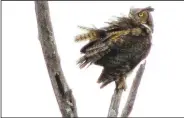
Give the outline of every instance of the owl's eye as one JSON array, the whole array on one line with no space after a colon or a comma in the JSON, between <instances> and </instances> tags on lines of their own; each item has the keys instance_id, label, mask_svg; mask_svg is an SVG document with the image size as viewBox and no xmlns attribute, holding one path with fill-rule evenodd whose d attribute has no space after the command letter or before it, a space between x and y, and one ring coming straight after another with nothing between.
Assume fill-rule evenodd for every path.
<instances>
[{"instance_id":1,"label":"owl's eye","mask_svg":"<svg viewBox=\"0 0 184 118\"><path fill-rule=\"evenodd\" d=\"M144 16L144 12L140 12L138 15L139 17L143 17Z\"/></svg>"}]
</instances>

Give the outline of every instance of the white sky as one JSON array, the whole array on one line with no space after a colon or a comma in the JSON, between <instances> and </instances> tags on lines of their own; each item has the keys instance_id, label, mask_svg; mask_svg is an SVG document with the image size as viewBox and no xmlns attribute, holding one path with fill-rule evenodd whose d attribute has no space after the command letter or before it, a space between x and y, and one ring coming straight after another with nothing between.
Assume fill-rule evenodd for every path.
<instances>
[{"instance_id":1,"label":"white sky","mask_svg":"<svg viewBox=\"0 0 184 118\"><path fill-rule=\"evenodd\" d=\"M183 72L184 60L183 53L184 55L184 13L184 2L155 2L152 1L148 2L138 2L108 1L80 2L63 2L49 2L52 23L57 46L65 76L69 85L73 91L77 104L79 116L107 116L108 111L111 98L114 88L114 82L103 89L99 89L100 85L96 83L98 77L102 68L97 66L93 65L87 69L80 70L76 64L76 60L80 57L80 49L86 42L78 44L74 42L74 36L80 32L76 25L92 26L93 23L96 27L104 26L104 22L114 18L111 16L120 16L120 14L128 14L129 9L131 6L138 7L145 7L150 5L155 8L153 15L155 26L155 31L153 35L153 44L151 52L147 60L147 66L139 88L136 101L132 112L130 116L184 116L184 76ZM46 67L42 53L41 46L38 40L37 25L35 13L34 2L30 1L12 2L2 2L2 40L2 50L3 68L2 73L3 83L2 110L3 116L18 117L24 116L31 117L38 116L46 117L53 116L57 117L61 116L51 84ZM132 77L128 77L128 90L122 95L121 110L125 102L132 82Z\"/></svg>"}]
</instances>

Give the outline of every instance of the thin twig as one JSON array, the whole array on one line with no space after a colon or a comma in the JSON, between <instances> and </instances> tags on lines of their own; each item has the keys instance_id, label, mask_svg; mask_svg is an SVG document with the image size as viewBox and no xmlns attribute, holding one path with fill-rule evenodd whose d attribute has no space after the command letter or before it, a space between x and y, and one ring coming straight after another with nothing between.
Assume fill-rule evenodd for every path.
<instances>
[{"instance_id":1,"label":"thin twig","mask_svg":"<svg viewBox=\"0 0 184 118\"><path fill-rule=\"evenodd\" d=\"M60 63L60 59L58 54L56 45L54 35L50 18L50 15L48 3L47 1L35 1L35 7L37 22L39 38L41 45L44 57L47 68L51 81L54 92L60 109L61 113L63 117L77 117L77 110L75 100L73 96L72 92L67 83L64 76Z\"/></svg>"},{"instance_id":2,"label":"thin twig","mask_svg":"<svg viewBox=\"0 0 184 118\"><path fill-rule=\"evenodd\" d=\"M121 116L122 117L128 117L132 110L136 97L137 93L140 83L141 79L145 69L146 61L142 64L141 64L136 74L136 77L135 77L131 87L130 92L128 96L128 98L124 108L123 109Z\"/></svg>"},{"instance_id":3,"label":"thin twig","mask_svg":"<svg viewBox=\"0 0 184 118\"><path fill-rule=\"evenodd\" d=\"M108 113L108 117L117 117L118 115L118 111L120 103L123 90L121 89L115 89L111 99L111 101Z\"/></svg>"}]
</instances>

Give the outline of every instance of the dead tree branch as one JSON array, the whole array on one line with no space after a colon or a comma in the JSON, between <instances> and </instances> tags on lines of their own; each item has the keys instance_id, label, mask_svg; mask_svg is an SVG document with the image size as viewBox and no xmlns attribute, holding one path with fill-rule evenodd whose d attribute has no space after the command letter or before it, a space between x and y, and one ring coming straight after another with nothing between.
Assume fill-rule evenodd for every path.
<instances>
[{"instance_id":1,"label":"dead tree branch","mask_svg":"<svg viewBox=\"0 0 184 118\"><path fill-rule=\"evenodd\" d=\"M37 22L39 39L42 49L45 61L47 68L51 81L54 92L60 109L61 113L63 117L77 117L77 110L75 100L73 96L72 92L67 83L64 76L60 63L60 59L57 51L57 47L55 41L54 35L50 18L50 15L48 3L47 1L35 1L35 7Z\"/></svg>"},{"instance_id":2,"label":"dead tree branch","mask_svg":"<svg viewBox=\"0 0 184 118\"><path fill-rule=\"evenodd\" d=\"M118 116L118 112L120 103L123 90L121 89L115 89L111 99L111 101L108 113L108 117L117 117Z\"/></svg>"},{"instance_id":3,"label":"dead tree branch","mask_svg":"<svg viewBox=\"0 0 184 118\"><path fill-rule=\"evenodd\" d=\"M121 116L122 117L128 117L132 110L136 97L139 85L140 85L141 79L145 69L146 61L142 64L141 64L136 74L136 77L135 77L130 90L127 101L124 108L123 109Z\"/></svg>"}]
</instances>

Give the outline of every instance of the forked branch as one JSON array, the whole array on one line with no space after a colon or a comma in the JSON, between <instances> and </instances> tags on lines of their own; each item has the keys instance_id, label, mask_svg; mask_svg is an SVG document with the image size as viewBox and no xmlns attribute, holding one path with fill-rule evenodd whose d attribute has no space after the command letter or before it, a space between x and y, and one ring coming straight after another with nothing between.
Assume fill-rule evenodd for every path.
<instances>
[{"instance_id":1,"label":"forked branch","mask_svg":"<svg viewBox=\"0 0 184 118\"><path fill-rule=\"evenodd\" d=\"M58 54L56 45L53 31L52 26L50 19L50 15L49 11L48 2L46 1L35 1L35 8L37 21L38 29L39 39L42 49L45 61L52 85L58 104L63 117L77 117L77 110L75 100L73 96L72 92L67 83L64 76L60 63L60 59ZM135 78L132 85L127 101L121 115L123 117L128 117L132 110L136 96L139 85L140 82L143 74L146 63L146 62L143 64L141 64L138 70ZM118 111L120 103L122 92L122 90L117 90L115 89L112 97L108 115L108 117L117 117L118 115Z\"/></svg>"}]
</instances>

